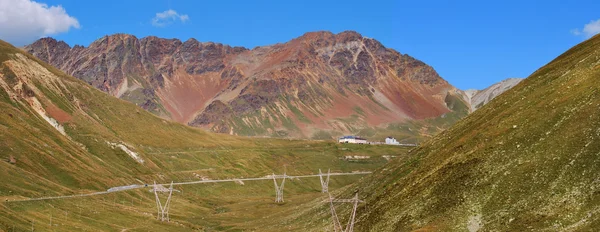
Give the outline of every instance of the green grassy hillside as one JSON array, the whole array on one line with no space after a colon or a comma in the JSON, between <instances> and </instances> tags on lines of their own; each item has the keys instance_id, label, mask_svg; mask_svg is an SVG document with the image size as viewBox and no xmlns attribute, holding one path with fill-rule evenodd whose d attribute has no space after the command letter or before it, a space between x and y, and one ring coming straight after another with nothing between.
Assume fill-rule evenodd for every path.
<instances>
[{"instance_id":1,"label":"green grassy hillside","mask_svg":"<svg viewBox=\"0 0 600 232\"><path fill-rule=\"evenodd\" d=\"M600 84L600 36L596 36L574 47L534 73L519 85L503 94L452 127L411 152L406 159L396 160L355 186L367 200L367 207L362 207L359 212L357 229L361 231L409 231L413 230L434 231L528 231L532 230L549 231L600 231ZM353 193L349 191L342 194L349 196Z\"/></svg>"},{"instance_id":2,"label":"green grassy hillside","mask_svg":"<svg viewBox=\"0 0 600 232\"><path fill-rule=\"evenodd\" d=\"M268 181L190 185L176 187L182 192L174 194L171 223L162 223L153 219L156 215L154 195L145 189L114 193L92 197L37 201L22 201L32 198L106 191L109 187L157 182L186 181L248 177L259 177L287 170L288 175L315 174L319 168L340 172L364 171L373 170L387 163L386 155L402 155L408 149L391 146L362 146L340 145L332 142L274 139L253 139L210 133L159 118L132 104L109 96L81 81L69 76L0 40L0 160L0 231L18 231L31 230L32 226L38 231L150 231L231 230L260 227L259 219L286 215L292 209L319 196L320 186L317 178L293 180L286 184L286 204L274 204L273 183ZM356 181L358 176L332 177L331 189L339 188ZM367 160L346 159L346 156L368 156Z\"/></svg>"},{"instance_id":3,"label":"green grassy hillside","mask_svg":"<svg viewBox=\"0 0 600 232\"><path fill-rule=\"evenodd\" d=\"M600 227L600 87L600 36L596 36L571 49L534 73L514 88L506 92L452 127L355 184L337 192L336 197L351 198L357 190L365 202L358 208L355 231L599 231ZM322 203L323 197L313 201L296 214L288 216L289 226L306 226L300 230L313 231L332 230L329 207ZM340 205L338 210L341 220L348 220L349 206Z\"/></svg>"}]
</instances>

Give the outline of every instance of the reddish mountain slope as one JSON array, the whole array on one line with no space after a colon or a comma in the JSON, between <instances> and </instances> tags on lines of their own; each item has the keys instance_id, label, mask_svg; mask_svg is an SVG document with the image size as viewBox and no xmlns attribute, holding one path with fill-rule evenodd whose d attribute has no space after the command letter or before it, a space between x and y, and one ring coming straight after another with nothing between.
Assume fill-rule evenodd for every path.
<instances>
[{"instance_id":1,"label":"reddish mountain slope","mask_svg":"<svg viewBox=\"0 0 600 232\"><path fill-rule=\"evenodd\" d=\"M366 38L355 32L348 31L337 34L326 32L312 32L283 44L255 48L251 50L214 43L202 43L193 39L183 42L176 39L163 39L155 37L147 37L140 39L130 35L120 34L104 37L94 42L88 47L76 46L71 48L66 43L49 38L41 39L26 47L26 51L70 74L114 96L133 102L154 113L176 121L213 130L218 132L245 135L258 135L304 137L328 137L346 133L373 133L392 124L445 116L453 107L463 115L464 106L455 93L455 89L438 75L433 68L409 56L387 48L374 39Z\"/></svg>"}]
</instances>

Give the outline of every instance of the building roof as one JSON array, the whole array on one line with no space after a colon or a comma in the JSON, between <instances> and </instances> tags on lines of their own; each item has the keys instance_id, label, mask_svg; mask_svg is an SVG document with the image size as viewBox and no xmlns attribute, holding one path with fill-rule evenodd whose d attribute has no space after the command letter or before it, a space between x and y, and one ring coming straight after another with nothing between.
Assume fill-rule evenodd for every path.
<instances>
[{"instance_id":1,"label":"building roof","mask_svg":"<svg viewBox=\"0 0 600 232\"><path fill-rule=\"evenodd\" d=\"M367 140L358 136L348 135L350 136L345 136L338 138L341 139L354 139L363 140Z\"/></svg>"}]
</instances>

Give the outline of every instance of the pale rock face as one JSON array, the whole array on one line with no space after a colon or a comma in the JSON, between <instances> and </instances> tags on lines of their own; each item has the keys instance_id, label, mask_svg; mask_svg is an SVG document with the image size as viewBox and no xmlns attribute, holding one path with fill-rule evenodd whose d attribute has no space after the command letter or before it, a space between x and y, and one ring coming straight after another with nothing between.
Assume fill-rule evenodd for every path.
<instances>
[{"instance_id":1,"label":"pale rock face","mask_svg":"<svg viewBox=\"0 0 600 232\"><path fill-rule=\"evenodd\" d=\"M59 78L40 65L21 54L14 54L13 60L5 61L5 65L11 69L18 79L17 83L11 88L9 85L4 79L0 79L0 87L14 100L20 97L24 99L34 111L61 134L67 136L64 127L54 118L49 115L36 96L42 94L41 90L37 89L33 83L38 77L47 84L47 88L58 89L60 84L61 83L55 81ZM2 74L0 74L0 78L4 78ZM28 93L25 89L27 88L30 92Z\"/></svg>"},{"instance_id":2,"label":"pale rock face","mask_svg":"<svg viewBox=\"0 0 600 232\"><path fill-rule=\"evenodd\" d=\"M471 112L476 110L484 105L488 103L496 97L515 86L521 82L524 78L509 78L494 84L487 88L483 90L478 90L472 89L461 91L463 98L470 106Z\"/></svg>"},{"instance_id":3,"label":"pale rock face","mask_svg":"<svg viewBox=\"0 0 600 232\"><path fill-rule=\"evenodd\" d=\"M116 143L112 143L107 141L106 143L114 149L117 148L119 148L127 154L133 159L139 163L142 164L145 162L143 158L137 153L131 150L126 146L122 144Z\"/></svg>"},{"instance_id":4,"label":"pale rock face","mask_svg":"<svg viewBox=\"0 0 600 232\"><path fill-rule=\"evenodd\" d=\"M475 95L479 92L481 91L474 89L470 89L463 91L464 93L464 97L466 98L465 100L470 103Z\"/></svg>"}]
</instances>

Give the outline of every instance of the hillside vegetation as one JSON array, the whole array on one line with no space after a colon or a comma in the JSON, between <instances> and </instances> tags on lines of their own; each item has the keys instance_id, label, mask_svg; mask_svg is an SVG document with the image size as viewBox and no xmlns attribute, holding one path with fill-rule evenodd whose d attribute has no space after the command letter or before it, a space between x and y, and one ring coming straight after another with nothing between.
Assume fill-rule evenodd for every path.
<instances>
[{"instance_id":1,"label":"hillside vegetation","mask_svg":"<svg viewBox=\"0 0 600 232\"><path fill-rule=\"evenodd\" d=\"M571 49L534 73L515 87L503 94L455 125L411 152L406 159L396 160L355 186L366 198L368 207L363 207L359 212L357 231L408 231L412 230L433 231L531 231L599 231L600 227L600 87L600 36L595 36ZM353 193L349 191L344 194L349 196Z\"/></svg>"},{"instance_id":2,"label":"hillside vegetation","mask_svg":"<svg viewBox=\"0 0 600 232\"><path fill-rule=\"evenodd\" d=\"M370 171L388 162L384 155L401 156L408 149L391 146L362 146L340 145L332 142L276 139L244 138L207 132L162 119L128 102L112 97L77 79L67 75L10 45L0 41L0 160L0 231L24 231L33 228L37 231L188 231L235 230L241 228L257 228L256 220L271 216L284 215L295 207L320 195L319 178L288 180L285 191L287 201L283 204L274 204L273 182L263 181L178 186L171 211L172 221L166 224L155 220L156 208L153 195L147 188L90 197L35 201L26 201L33 198L88 193L106 190L111 187L127 185L192 181L204 179L221 179L247 177L262 177L274 173L281 174L286 170L288 175L315 174L320 169L331 168L332 172ZM331 189L340 188L357 180L359 176L332 177ZM368 157L360 160L345 157L362 156Z\"/></svg>"},{"instance_id":3,"label":"hillside vegetation","mask_svg":"<svg viewBox=\"0 0 600 232\"><path fill-rule=\"evenodd\" d=\"M569 50L511 89L448 129L351 186L332 194L335 198L352 198L356 192L366 202L359 205L354 231L600 231L600 85L600 36L596 36ZM285 216L288 224L300 227L299 231L314 231L333 230L329 205L323 205L323 197L311 202L294 214ZM342 222L349 219L350 206L339 204L337 210Z\"/></svg>"}]
</instances>

